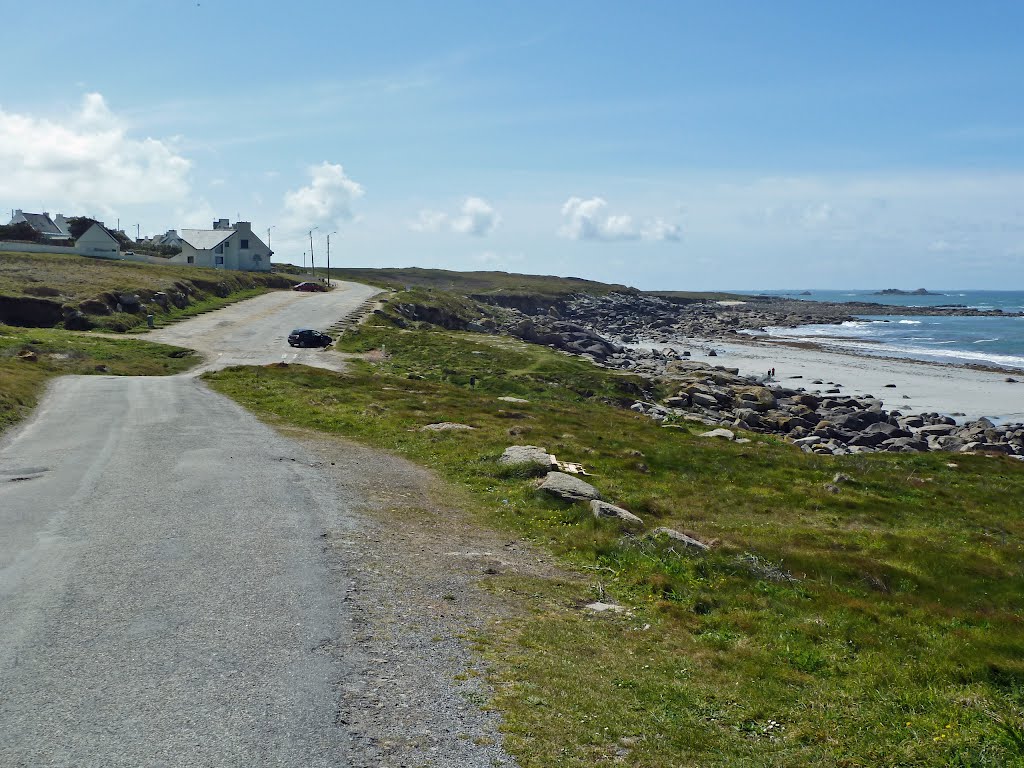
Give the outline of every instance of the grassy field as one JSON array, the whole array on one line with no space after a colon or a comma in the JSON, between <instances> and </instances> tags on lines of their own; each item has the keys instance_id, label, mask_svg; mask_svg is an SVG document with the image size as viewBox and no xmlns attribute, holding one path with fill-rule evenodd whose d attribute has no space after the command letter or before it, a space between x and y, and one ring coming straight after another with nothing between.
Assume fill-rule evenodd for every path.
<instances>
[{"instance_id":1,"label":"grassy field","mask_svg":"<svg viewBox=\"0 0 1024 768\"><path fill-rule=\"evenodd\" d=\"M63 307L80 309L86 313L95 327L106 330L122 331L145 324L145 314L152 311L158 323L194 314L272 289L289 287L294 281L281 275L214 270L199 268L114 261L67 255L0 252L0 302L7 296L13 301L31 299L40 305L39 317L59 316ZM114 294L137 294L147 306L146 310L134 313L115 311L117 302ZM170 302L165 307L151 299L158 292L169 293L176 292L188 295L188 306L176 307Z\"/></svg>"},{"instance_id":2,"label":"grassy field","mask_svg":"<svg viewBox=\"0 0 1024 768\"><path fill-rule=\"evenodd\" d=\"M558 297L578 293L602 295L612 292L625 292L638 293L636 289L623 285L602 283L581 278L529 275L493 271L459 272L437 269L411 268L332 268L329 273L332 279L348 280L375 285L386 288L401 289L414 286L464 294L533 294L546 297Z\"/></svg>"},{"instance_id":3,"label":"grassy field","mask_svg":"<svg viewBox=\"0 0 1024 768\"><path fill-rule=\"evenodd\" d=\"M128 339L112 339L55 329L25 329L0 325L0 433L26 415L33 409L47 380L63 374L164 375L178 373L194 365L196 360L191 350Z\"/></svg>"},{"instance_id":4,"label":"grassy field","mask_svg":"<svg viewBox=\"0 0 1024 768\"><path fill-rule=\"evenodd\" d=\"M437 269L411 268L331 268L330 275L333 279L348 280L370 284L390 289L404 289L414 287L478 296L529 295L551 299L582 293L599 296L614 292L644 294L694 301L730 299L749 299L749 297L720 292L664 291L645 291L619 284L608 284L579 278L520 274L493 271L459 272Z\"/></svg>"},{"instance_id":5,"label":"grassy field","mask_svg":"<svg viewBox=\"0 0 1024 768\"><path fill-rule=\"evenodd\" d=\"M207 375L209 383L269 419L345 435L412 458L468 492L480 521L550 548L589 580L584 585L498 576L489 583L527 610L519 622L502 621L475 639L490 664L496 705L505 715L508 746L525 766L1024 766L1024 466L1008 459L939 454L820 457L758 434L741 446L698 437L704 426L662 427L622 407L636 397L657 397L647 382L512 339L426 329L363 328L340 342L348 352L374 352L378 362L355 363L346 375L299 367L237 368ZM669 526L715 544L709 554L697 555L593 519L586 508L540 496L529 477L500 468L496 460L507 444L542 445L562 459L582 462L605 497L641 515L648 527ZM630 613L594 615L580 608L601 595L630 607ZM418 427L443 420L471 425L472 431L431 432ZM836 494L826 488L838 471L850 476ZM499 396L514 396L530 402L508 403Z\"/></svg>"}]
</instances>

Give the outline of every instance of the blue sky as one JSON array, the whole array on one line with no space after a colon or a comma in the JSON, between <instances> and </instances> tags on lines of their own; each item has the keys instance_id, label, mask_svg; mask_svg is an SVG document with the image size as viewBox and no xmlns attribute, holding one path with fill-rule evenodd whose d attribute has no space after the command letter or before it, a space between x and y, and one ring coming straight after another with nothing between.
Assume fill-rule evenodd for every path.
<instances>
[{"instance_id":1,"label":"blue sky","mask_svg":"<svg viewBox=\"0 0 1024 768\"><path fill-rule=\"evenodd\" d=\"M291 3L156 0L152 2L50 3L46 34L28 33L6 45L0 97L0 206L92 215L146 234L240 216L271 237L278 260L301 263L314 225L314 253L322 262L326 233L332 232L332 263L362 266L429 266L576 275L652 288L1024 287L1024 54L1018 40L1024 13L1020 3L528 3Z\"/></svg>"}]
</instances>

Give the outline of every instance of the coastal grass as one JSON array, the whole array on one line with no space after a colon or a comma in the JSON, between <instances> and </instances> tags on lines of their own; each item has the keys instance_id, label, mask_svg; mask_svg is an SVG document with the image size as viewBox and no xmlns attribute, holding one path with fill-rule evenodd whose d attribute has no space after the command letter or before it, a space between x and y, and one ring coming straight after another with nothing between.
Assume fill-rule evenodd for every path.
<instances>
[{"instance_id":1,"label":"coastal grass","mask_svg":"<svg viewBox=\"0 0 1024 768\"><path fill-rule=\"evenodd\" d=\"M578 293L587 293L593 295L605 295L609 293L640 293L637 289L619 284L608 284L576 277L564 277L537 275L527 275L497 271L457 271L423 268L331 268L330 278L365 283L384 288L400 290L415 287L461 294L528 294L552 298L563 297Z\"/></svg>"},{"instance_id":2,"label":"coastal grass","mask_svg":"<svg viewBox=\"0 0 1024 768\"><path fill-rule=\"evenodd\" d=\"M154 312L154 328L159 328L174 324L183 320L213 311L272 291L263 285L231 292L228 296L206 295L182 308L169 305L167 311ZM116 313L111 316L114 320L109 323L105 323L106 318L102 317L94 318L97 329L108 330L124 330L131 333L145 333L150 330L147 325L134 322L144 318L126 313ZM123 328L118 320L127 319L130 324ZM117 315L126 315L126 318L118 318Z\"/></svg>"},{"instance_id":3,"label":"coastal grass","mask_svg":"<svg viewBox=\"0 0 1024 768\"><path fill-rule=\"evenodd\" d=\"M1024 766L1024 466L1006 458L940 454L810 456L774 437L751 434L748 445L701 438L704 425L661 426L623 407L635 399L658 397L656 384L508 338L437 330L365 326L339 342L344 350L367 355L342 374L298 366L238 367L206 375L210 385L273 421L341 434L416 460L466 492L470 510L484 523L549 548L582 578L557 581L508 575L491 577L489 587L526 607L522 619L497 622L474 639L489 664L495 706L504 714L506 745L524 766L877 766ZM605 497L643 517L648 529L666 525L715 544L704 556L594 520L586 508L539 495L529 474L496 463L507 444L540 444L563 460L582 462ZM598 597L628 605L629 613L594 615L581 607ZM473 430L424 432L423 425L445 421L466 424ZM834 493L827 488L838 471L851 477Z\"/></svg>"},{"instance_id":4,"label":"coastal grass","mask_svg":"<svg viewBox=\"0 0 1024 768\"><path fill-rule=\"evenodd\" d=\"M0 325L0 432L6 429L27 415L34 408L47 381L54 377L67 374L144 375L167 375L181 372L193 366L196 361L193 351L178 347L129 339L114 339L55 329L21 328Z\"/></svg>"},{"instance_id":5,"label":"coastal grass","mask_svg":"<svg viewBox=\"0 0 1024 768\"><path fill-rule=\"evenodd\" d=\"M276 274L228 271L194 267L117 261L59 254L2 252L0 256L0 301L32 299L53 306L59 316L61 307L79 308L86 301L84 310L98 329L118 332L145 325L145 313L152 312L158 324L190 316L274 289L289 288L296 280ZM169 303L166 309L155 302L148 303L146 312L113 312L109 314L92 312L87 302L98 300L110 305L110 296L122 293L137 294L146 302L157 292L184 291L188 293L190 304L180 309ZM39 313L40 318L54 313Z\"/></svg>"}]
</instances>

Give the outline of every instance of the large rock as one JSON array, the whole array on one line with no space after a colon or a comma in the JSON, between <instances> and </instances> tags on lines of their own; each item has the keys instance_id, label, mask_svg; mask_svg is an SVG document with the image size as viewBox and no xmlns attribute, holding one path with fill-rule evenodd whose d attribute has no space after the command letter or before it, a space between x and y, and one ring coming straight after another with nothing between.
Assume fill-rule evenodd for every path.
<instances>
[{"instance_id":1,"label":"large rock","mask_svg":"<svg viewBox=\"0 0 1024 768\"><path fill-rule=\"evenodd\" d=\"M625 509L597 499L593 499L590 503L591 510L595 518L601 520L616 520L626 527L638 528L643 527L643 523L642 519Z\"/></svg>"},{"instance_id":2,"label":"large rock","mask_svg":"<svg viewBox=\"0 0 1024 768\"><path fill-rule=\"evenodd\" d=\"M549 470L552 465L550 455L545 448L529 445L514 445L506 448L499 459L500 464L512 466L528 466L540 469Z\"/></svg>"},{"instance_id":3,"label":"large rock","mask_svg":"<svg viewBox=\"0 0 1024 768\"><path fill-rule=\"evenodd\" d=\"M735 434L730 430L723 428L719 428L700 434L700 437L711 438L722 438L731 441L735 439Z\"/></svg>"},{"instance_id":4,"label":"large rock","mask_svg":"<svg viewBox=\"0 0 1024 768\"><path fill-rule=\"evenodd\" d=\"M559 498L574 501L588 501L602 498L600 492L590 484L574 476L560 472L549 472L543 482L539 485L539 489Z\"/></svg>"},{"instance_id":5,"label":"large rock","mask_svg":"<svg viewBox=\"0 0 1024 768\"><path fill-rule=\"evenodd\" d=\"M648 536L652 538L665 537L675 543L681 544L687 547L701 551L705 551L709 550L709 546L698 540L674 529L664 527L660 527L653 530Z\"/></svg>"}]
</instances>

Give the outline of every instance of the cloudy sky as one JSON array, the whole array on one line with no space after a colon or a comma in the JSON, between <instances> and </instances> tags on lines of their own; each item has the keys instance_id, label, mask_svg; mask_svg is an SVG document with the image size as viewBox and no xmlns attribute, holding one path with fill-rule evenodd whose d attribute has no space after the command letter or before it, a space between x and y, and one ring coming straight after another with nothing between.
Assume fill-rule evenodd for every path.
<instances>
[{"instance_id":1,"label":"cloudy sky","mask_svg":"<svg viewBox=\"0 0 1024 768\"><path fill-rule=\"evenodd\" d=\"M94 216L143 236L171 228L208 227L214 218L247 219L264 238L269 227L276 260L303 263L314 226L314 256L321 264L329 231L333 265L489 269L578 276L665 289L903 287L1024 289L1024 5L1018 2L643 2L229 2L225 0L99 0L89 3L48 2L46 30L5 37L0 93L0 207Z\"/></svg>"}]
</instances>

